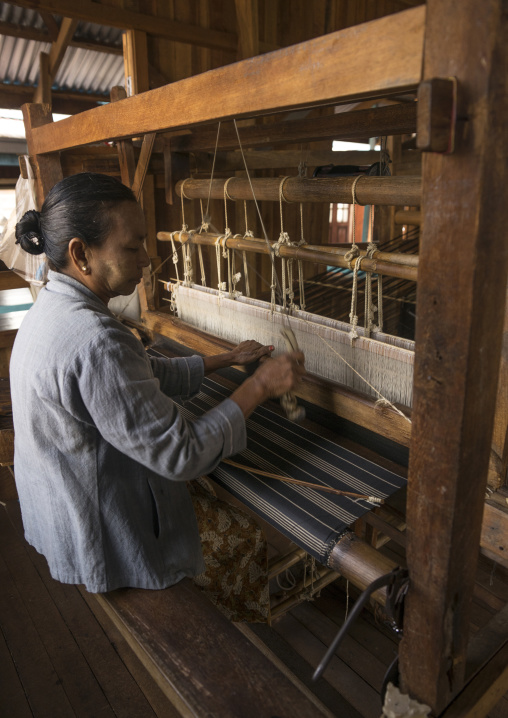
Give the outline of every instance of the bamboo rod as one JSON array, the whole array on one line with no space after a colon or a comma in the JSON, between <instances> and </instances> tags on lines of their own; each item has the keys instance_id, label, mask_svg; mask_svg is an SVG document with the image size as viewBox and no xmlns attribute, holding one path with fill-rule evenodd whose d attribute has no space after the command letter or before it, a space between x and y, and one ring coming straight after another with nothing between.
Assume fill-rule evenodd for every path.
<instances>
[{"instance_id":1,"label":"bamboo rod","mask_svg":"<svg viewBox=\"0 0 508 718\"><path fill-rule=\"evenodd\" d=\"M376 253L373 259L367 258L365 250L360 250L360 256L364 258L361 264L362 271L372 272L387 276L413 281L417 281L417 255L411 255L380 253ZM348 250L342 247L336 248L334 252L331 247L322 247L314 245L306 245L299 247L294 247L282 245L279 250L280 257L318 263L344 268L349 268L349 263L345 256ZM156 237L161 241L171 241L172 234L174 241L184 243L190 241L195 244L215 246L219 238L224 236L209 233L167 232L160 231ZM258 238L246 238L239 236L227 238L226 243L227 248L264 254L270 254L266 241ZM405 265L408 256L412 257L410 266ZM276 244L271 241L270 246ZM381 254L383 259L378 258Z\"/></svg>"},{"instance_id":2,"label":"bamboo rod","mask_svg":"<svg viewBox=\"0 0 508 718\"><path fill-rule=\"evenodd\" d=\"M285 556L276 558L273 562L269 562L268 569L268 578L271 579L273 578L294 565L300 561L305 557L306 553L305 549L297 548L289 554Z\"/></svg>"},{"instance_id":3,"label":"bamboo rod","mask_svg":"<svg viewBox=\"0 0 508 718\"><path fill-rule=\"evenodd\" d=\"M310 578L303 585L303 581L293 588L293 593L286 599L270 610L270 617L272 621L281 615L285 614L292 608L302 602L306 598L303 594L307 588L311 587L312 582ZM312 591L313 595L317 593L330 583L336 580L340 576L336 572L322 569L318 571L319 577L312 585Z\"/></svg>"},{"instance_id":4,"label":"bamboo rod","mask_svg":"<svg viewBox=\"0 0 508 718\"><path fill-rule=\"evenodd\" d=\"M375 580L395 569L396 564L364 541L351 532L348 532L342 536L332 550L328 560L328 567L336 571L362 591ZM373 593L372 598L383 606L386 602L386 588L381 588Z\"/></svg>"},{"instance_id":5,"label":"bamboo rod","mask_svg":"<svg viewBox=\"0 0 508 718\"><path fill-rule=\"evenodd\" d=\"M400 210L394 213L394 220L396 224L404 225L417 226L421 226L422 220L422 216L420 211L412 210Z\"/></svg>"},{"instance_id":6,"label":"bamboo rod","mask_svg":"<svg viewBox=\"0 0 508 718\"><path fill-rule=\"evenodd\" d=\"M380 177L360 176L355 186L356 200L358 204L419 206L421 199L421 177L414 176ZM284 182L283 194L286 202L313 202L352 203L352 188L356 177L346 177L322 178L313 179L290 177ZM230 200L252 200L253 196L248 179L234 177L229 179L199 180L189 178L179 181L176 186L177 195L182 196L182 187L184 199L224 199L224 185L228 180L227 193ZM253 178L252 183L256 200L279 201L281 178Z\"/></svg>"}]
</instances>

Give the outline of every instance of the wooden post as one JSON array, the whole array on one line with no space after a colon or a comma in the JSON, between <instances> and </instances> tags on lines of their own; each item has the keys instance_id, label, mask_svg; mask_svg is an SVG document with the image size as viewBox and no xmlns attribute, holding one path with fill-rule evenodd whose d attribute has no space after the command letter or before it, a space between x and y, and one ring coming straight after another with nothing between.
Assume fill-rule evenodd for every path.
<instances>
[{"instance_id":1,"label":"wooden post","mask_svg":"<svg viewBox=\"0 0 508 718\"><path fill-rule=\"evenodd\" d=\"M49 54L41 51L39 54L39 81L34 96L34 102L46 104L51 106L51 90L52 80L49 68Z\"/></svg>"},{"instance_id":2,"label":"wooden post","mask_svg":"<svg viewBox=\"0 0 508 718\"><path fill-rule=\"evenodd\" d=\"M159 289L157 284L153 285L150 274L158 268L161 262L157 250L154 187L153 176L147 177L147 170L153 147L155 141L156 133L147 133L143 138L143 142L137 166L135 172L131 174L133 164L129 166L129 173L130 185L137 199L139 199L145 213L147 232L146 248L151 261L151 266L144 270L143 282L139 286L140 303L143 311L148 309L153 310L158 306ZM125 72L127 95L135 95L149 90L149 74L146 32L131 29L126 31L123 36L124 68ZM132 142L128 141L130 145L132 151Z\"/></svg>"},{"instance_id":3,"label":"wooden post","mask_svg":"<svg viewBox=\"0 0 508 718\"><path fill-rule=\"evenodd\" d=\"M60 180L63 178L59 152L41 155L38 155L33 152L33 129L52 122L52 118L51 107L47 104L24 104L22 108L28 151L32 158L32 162L36 172L37 182L37 200L40 208L48 191Z\"/></svg>"},{"instance_id":4,"label":"wooden post","mask_svg":"<svg viewBox=\"0 0 508 718\"><path fill-rule=\"evenodd\" d=\"M508 178L505 154L507 143L507 9L505 0L464 0L459 9L453 0L428 0L423 78L456 77L458 87L457 126L454 154L424 154L422 203L424 222L420 251L413 417L407 509L408 535L407 555L411 584L406 603L404 634L400 654L402 688L439 714L463 684L471 600L474 585L494 413L503 324L508 263L508 250L503 229L508 223L508 204L503 194Z\"/></svg>"},{"instance_id":5,"label":"wooden post","mask_svg":"<svg viewBox=\"0 0 508 718\"><path fill-rule=\"evenodd\" d=\"M255 56L259 54L259 25L258 0L235 0L235 5L236 11L239 43L238 50L238 59L240 60Z\"/></svg>"},{"instance_id":6,"label":"wooden post","mask_svg":"<svg viewBox=\"0 0 508 718\"><path fill-rule=\"evenodd\" d=\"M127 95L130 96L149 90L149 78L146 33L138 30L127 30L123 35L124 63Z\"/></svg>"}]
</instances>

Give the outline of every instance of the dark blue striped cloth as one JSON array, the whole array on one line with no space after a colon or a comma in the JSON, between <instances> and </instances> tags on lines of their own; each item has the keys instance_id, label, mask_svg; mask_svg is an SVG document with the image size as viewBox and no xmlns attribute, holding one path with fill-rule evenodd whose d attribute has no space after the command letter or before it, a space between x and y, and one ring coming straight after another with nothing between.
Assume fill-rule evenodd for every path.
<instances>
[{"instance_id":1,"label":"dark blue striped cloth","mask_svg":"<svg viewBox=\"0 0 508 718\"><path fill-rule=\"evenodd\" d=\"M284 476L379 498L385 498L406 484L405 479L317 434L290 421L263 407L259 407L247 421L248 446L246 450L234 458L237 463ZM221 463L212 474L215 481L321 563L325 564L334 545L345 529L374 507L365 501L289 484L261 476ZM182 414L188 418L200 415L227 397L231 393L220 384L205 378L200 394L182 406Z\"/></svg>"}]
</instances>

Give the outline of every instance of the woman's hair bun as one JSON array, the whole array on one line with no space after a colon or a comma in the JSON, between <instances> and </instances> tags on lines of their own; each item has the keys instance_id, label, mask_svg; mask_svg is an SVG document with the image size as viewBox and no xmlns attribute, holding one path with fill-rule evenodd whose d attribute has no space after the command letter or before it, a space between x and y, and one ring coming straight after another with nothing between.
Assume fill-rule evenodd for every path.
<instances>
[{"instance_id":1,"label":"woman's hair bun","mask_svg":"<svg viewBox=\"0 0 508 718\"><path fill-rule=\"evenodd\" d=\"M16 239L16 243L19 243L22 249L27 252L34 255L42 254L44 251L44 240L41 229L40 216L40 212L34 210L30 210L25 213L21 219L16 225L15 231Z\"/></svg>"}]
</instances>

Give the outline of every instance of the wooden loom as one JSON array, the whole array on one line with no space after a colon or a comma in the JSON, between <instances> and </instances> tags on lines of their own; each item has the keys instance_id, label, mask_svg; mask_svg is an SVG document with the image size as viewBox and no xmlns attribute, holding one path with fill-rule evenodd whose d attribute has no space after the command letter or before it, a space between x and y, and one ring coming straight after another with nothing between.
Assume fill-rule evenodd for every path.
<instances>
[{"instance_id":1,"label":"wooden loom","mask_svg":"<svg viewBox=\"0 0 508 718\"><path fill-rule=\"evenodd\" d=\"M506 50L502 44L505 22L502 3L493 0L479 10L472 0L460 5L464 23L455 23L456 5L450 2L429 2L427 12L421 7L362 26L363 35L376 41L378 63L356 43L356 28L316 39L280 53L259 57L76 116L53 125L48 107L24 106L29 151L36 166L41 199L62 174L59 152L94 142L145 135L144 149L153 141L153 134L236 117L250 117L270 111L345 101L351 98L384 96L420 86L418 131L420 146L430 152L424 157L422 201L423 231L419 266L413 422L411 436L405 421L389 410L375 411L372 401L310 378L300 392L305 398L338 408L339 412L410 447L408 506L408 557L411 585L407 603L400 669L404 689L440 713L464 686L467 649L468 612L482 524L483 504L496 401L496 382L501 351L508 260L501 228L506 226L507 210L497 188L505 186L505 164L499 156L505 144ZM146 280L143 318L149 328L203 351L213 352L225 344L190 330L156 306ZM505 409L499 409L495 432L500 475L506 468L506 381L502 375L499 392ZM222 101L219 112L206 101L214 81L220 85ZM486 662L480 680L496 686L495 661ZM478 675L462 694L477 702ZM191 147L194 132L171 145ZM507 646L490 645L488 654L504 655ZM452 127L455 133L455 152L446 154ZM291 78L298 74L300 87L297 104ZM130 181L140 186L144 164ZM481 48L484 63L476 63L475 48ZM448 27L448 42L443 46L441 28ZM459 120L453 126L451 106ZM277 75L279 83L267 81ZM157 257L153 244L149 254ZM457 289L449 296L449 285Z\"/></svg>"}]
</instances>

